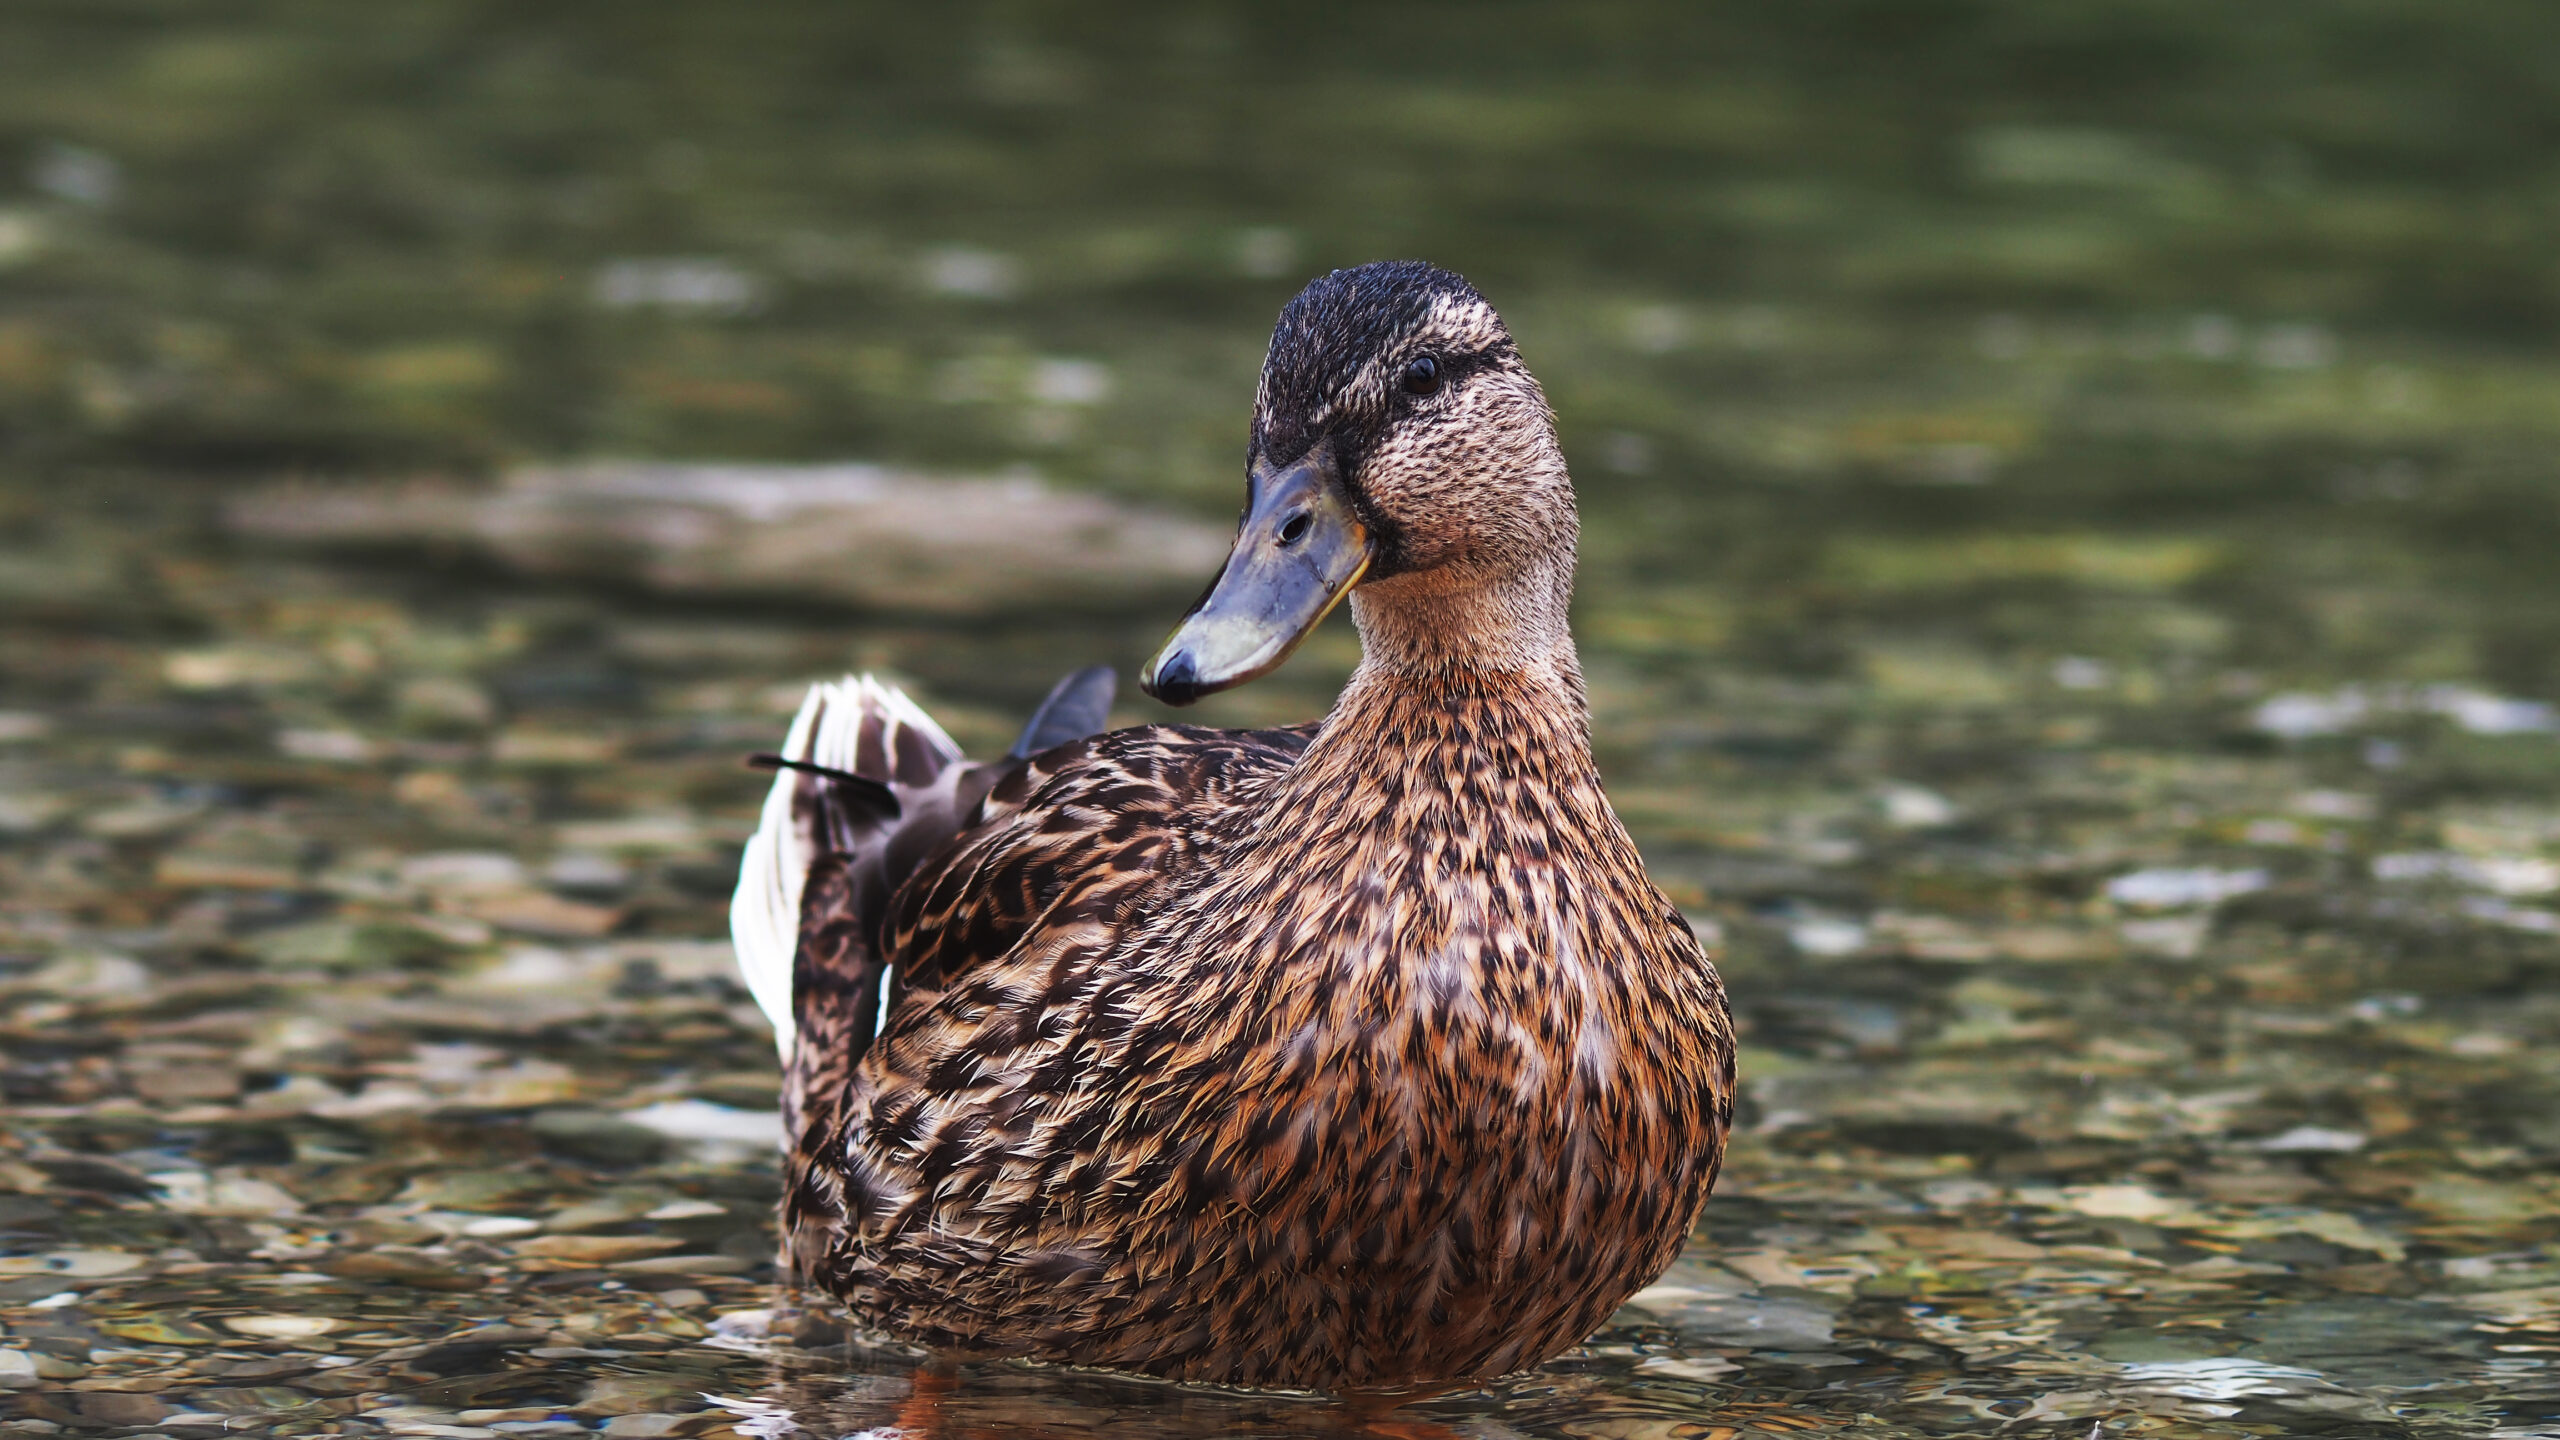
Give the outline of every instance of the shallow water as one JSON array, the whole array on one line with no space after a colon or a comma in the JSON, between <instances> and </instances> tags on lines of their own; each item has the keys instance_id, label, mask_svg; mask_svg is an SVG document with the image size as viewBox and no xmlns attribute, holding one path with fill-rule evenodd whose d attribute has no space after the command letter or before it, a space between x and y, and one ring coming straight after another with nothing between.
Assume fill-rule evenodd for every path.
<instances>
[{"instance_id":1,"label":"shallow water","mask_svg":"<svg viewBox=\"0 0 2560 1440\"><path fill-rule=\"evenodd\" d=\"M2541 6L1872 5L1294 11L986 8L928 23L892 9L170 6L22 4L1 23L0 364L0 1374L17 1434L838 1435L898 1423L940 1434L1747 1436L1859 1426L1879 1434L2542 1435L2560 1418L2560 685L2549 140L2560 130L2560 19ZM289 539L236 503L282 481L350 487L597 457L860 461L1150 506L1170 553L1231 513L1252 376L1273 309L1313 269L1416 252L1468 271L1504 309L1555 399L1586 507L1580 626L1611 792L1724 967L1745 1027L1743 1134L1689 1256L1588 1345L1531 1375L1371 1421L1325 1406L992 1365L937 1382L771 1290L771 1042L727 968L724 899L763 782L738 757L773 744L806 679L858 665L901 675L973 749L997 748L1058 670L1140 660L1188 596L1162 575L1025 602L1020 573L943 575L924 609L880 610L861 585L778 587L702 562L684 514L616 549L526 542L521 506L477 529ZM1337 627L1269 681L1201 708L1225 724L1317 714L1356 653Z\"/></svg>"}]
</instances>

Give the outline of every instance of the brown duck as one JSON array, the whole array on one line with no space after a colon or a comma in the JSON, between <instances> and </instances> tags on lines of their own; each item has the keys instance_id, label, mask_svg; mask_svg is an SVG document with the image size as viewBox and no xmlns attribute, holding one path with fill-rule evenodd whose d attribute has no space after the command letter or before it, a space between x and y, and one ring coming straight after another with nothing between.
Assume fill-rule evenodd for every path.
<instances>
[{"instance_id":1,"label":"brown duck","mask_svg":"<svg viewBox=\"0 0 2560 1440\"><path fill-rule=\"evenodd\" d=\"M1674 1258L1714 1183L1731 1113L1734 1050L1720 979L1603 796L1567 614L1578 523L1549 407L1496 313L1463 279L1419 263L1379 263L1318 278L1282 311L1255 401L1246 510L1227 566L1145 672L1147 692L1176 705L1267 673L1347 593L1364 658L1329 716L1301 727L1243 732L1158 724L1098 734L1111 689L1107 670L1068 677L1004 760L974 764L906 697L867 678L816 687L790 733L732 915L746 976L776 1024L785 1062L787 1265L874 1329L950 1354L1015 1356L1237 1385L1371 1392L1482 1380L1536 1364L1582 1339Z\"/></svg>"}]
</instances>

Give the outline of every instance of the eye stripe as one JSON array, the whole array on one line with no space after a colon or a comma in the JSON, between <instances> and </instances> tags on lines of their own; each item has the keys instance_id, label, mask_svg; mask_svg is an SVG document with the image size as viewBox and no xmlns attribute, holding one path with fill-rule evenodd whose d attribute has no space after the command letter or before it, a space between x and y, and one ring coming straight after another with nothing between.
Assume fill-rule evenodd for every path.
<instances>
[{"instance_id":1,"label":"eye stripe","mask_svg":"<svg viewBox=\"0 0 2560 1440\"><path fill-rule=\"evenodd\" d=\"M1436 390L1445 391L1453 385L1496 363L1502 352L1498 347L1470 352L1443 350L1432 350L1427 357L1434 360L1437 370ZM1403 370L1400 365L1396 372L1400 378Z\"/></svg>"}]
</instances>

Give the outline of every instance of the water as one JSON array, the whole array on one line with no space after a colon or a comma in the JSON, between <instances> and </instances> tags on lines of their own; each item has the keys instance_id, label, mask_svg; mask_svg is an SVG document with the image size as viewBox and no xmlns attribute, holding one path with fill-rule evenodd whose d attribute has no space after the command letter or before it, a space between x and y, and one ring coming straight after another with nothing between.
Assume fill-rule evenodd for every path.
<instances>
[{"instance_id":1,"label":"water","mask_svg":"<svg viewBox=\"0 0 2560 1440\"><path fill-rule=\"evenodd\" d=\"M2535 1435L2560 1424L2560 716L2550 144L2560 126L2560 18L2533 4L1439 8L1088 8L168 6L20 4L0 26L0 1184L1 1434L844 1434L901 1421L943 1434L1733 1436L1861 1426L1880 1434ZM1505 311L1556 401L1586 508L1580 628L1612 794L1724 965L1745 1025L1743 1135L1689 1257L1587 1346L1529 1376L1369 1421L1311 1402L986 1366L944 1384L787 1308L769 1286L771 1044L724 967L723 897L762 782L737 757L772 744L804 680L854 664L898 672L976 749L995 748L1059 669L1142 658L1197 582L1186 550L1232 513L1252 374L1274 309L1314 269L1396 253L1464 269ZM887 477L981 477L1036 517L1096 495L1143 511L966 538L1059 537L876 602L886 557L789 554L791 475L663 476L599 502L540 465L629 458L879 463ZM1316 714L1355 656L1336 628L1269 681L1201 707L1223 724ZM331 492L399 522L361 535L318 523ZM513 474L512 509L459 487Z\"/></svg>"}]
</instances>

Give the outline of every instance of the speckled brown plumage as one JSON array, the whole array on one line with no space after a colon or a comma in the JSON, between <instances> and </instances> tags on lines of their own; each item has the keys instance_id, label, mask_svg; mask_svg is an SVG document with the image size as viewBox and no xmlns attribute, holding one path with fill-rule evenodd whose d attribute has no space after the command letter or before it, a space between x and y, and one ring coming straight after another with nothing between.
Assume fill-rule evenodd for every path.
<instances>
[{"instance_id":1,"label":"speckled brown plumage","mask_svg":"<svg viewBox=\"0 0 2560 1440\"><path fill-rule=\"evenodd\" d=\"M1374 282L1358 332L1310 361L1290 349L1306 298L1284 319L1256 424L1258 446L1322 434L1353 451L1352 482L1394 549L1384 577L1353 593L1368 657L1332 713L1316 726L1244 733L1158 725L1103 734L990 768L937 756L896 776L901 816L817 825L832 781L799 776L803 832L819 836L799 907L786 1230L793 1266L878 1328L936 1347L1121 1368L1188 1380L1329 1389L1389 1389L1495 1377L1573 1345L1671 1261L1713 1184L1730 1116L1734 1054L1718 977L1606 802L1590 750L1583 690L1560 613L1571 570L1571 501L1543 402L1490 309L1453 277L1409 266ZM1431 346L1471 378L1426 409L1365 382L1416 344ZM852 768L892 779L893 726ZM883 1034L871 1034L882 965L898 984Z\"/></svg>"}]
</instances>

